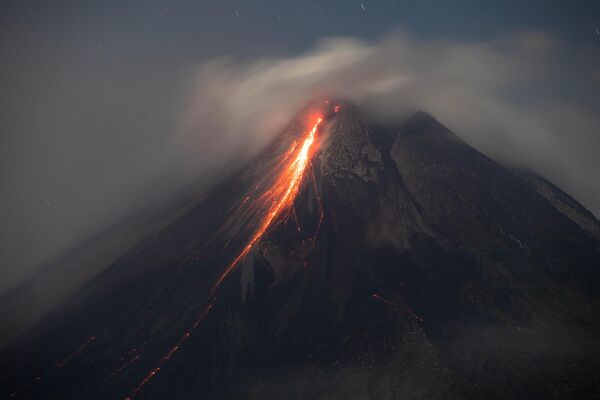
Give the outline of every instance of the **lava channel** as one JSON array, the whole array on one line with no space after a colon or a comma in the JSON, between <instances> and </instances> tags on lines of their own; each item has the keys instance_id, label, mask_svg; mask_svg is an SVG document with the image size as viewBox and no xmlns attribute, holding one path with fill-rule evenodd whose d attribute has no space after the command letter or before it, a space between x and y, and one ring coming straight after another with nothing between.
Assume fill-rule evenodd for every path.
<instances>
[{"instance_id":1,"label":"lava channel","mask_svg":"<svg viewBox=\"0 0 600 400\"><path fill-rule=\"evenodd\" d=\"M236 258L232 261L213 286L210 292L214 293L221 284L237 266L248 254L255 245L262 239L269 229L278 222L282 221L281 216L287 216L293 208L293 204L299 192L311 158L315 151L315 144L317 131L323 119L319 116L311 130L305 133L301 141L302 145L298 148L290 162L285 166L273 185L268 189L264 193L257 201L270 205L266 213L263 217L250 239ZM296 141L292 145L293 150L297 148Z\"/></svg>"},{"instance_id":2,"label":"lava channel","mask_svg":"<svg viewBox=\"0 0 600 400\"><path fill-rule=\"evenodd\" d=\"M218 278L210 290L211 298L208 303L192 326L160 360L157 366L147 374L144 378L124 400L129 400L139 393L156 375L167 361L171 358L190 337L192 333L204 319L213 306L216 299L214 295L221 284L236 268L239 264L271 229L287 219L293 209L294 202L302 187L311 159L317 150L317 136L318 130L323 121L323 116L318 116L311 129L304 133L300 139L293 142L279 166L281 170L274 182L255 202L259 209L264 203L268 205L259 222L257 227L246 244L241 251ZM240 207L244 205L250 198L245 197Z\"/></svg>"}]
</instances>

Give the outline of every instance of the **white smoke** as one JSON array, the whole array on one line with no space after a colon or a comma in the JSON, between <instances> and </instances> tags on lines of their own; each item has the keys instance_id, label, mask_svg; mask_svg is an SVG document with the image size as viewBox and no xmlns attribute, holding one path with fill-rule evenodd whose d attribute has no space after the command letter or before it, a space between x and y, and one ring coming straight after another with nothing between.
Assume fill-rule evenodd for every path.
<instances>
[{"instance_id":1,"label":"white smoke","mask_svg":"<svg viewBox=\"0 0 600 400\"><path fill-rule=\"evenodd\" d=\"M444 40L420 40L401 33L393 33L374 43L341 37L324 39L313 49L299 56L271 58L243 62L229 56L211 60L201 65L195 77L183 124L187 146L203 168L219 166L230 159L243 160L256 154L292 117L301 107L313 98L322 96L346 98L358 103L377 121L390 125L400 122L411 111L421 109L429 112L475 147L500 161L532 168L556 183L596 212L600 212L600 168L596 154L600 147L600 113L592 105L600 86L600 69L582 65L581 58L559 40L539 32L526 32L484 42L468 43ZM578 88L577 93L569 93L569 86Z\"/></svg>"},{"instance_id":2,"label":"white smoke","mask_svg":"<svg viewBox=\"0 0 600 400\"><path fill-rule=\"evenodd\" d=\"M20 41L3 41L11 57L6 57L6 73L0 77L8 99L0 110L6 128L0 136L0 178L4 195L0 199L0 291L29 275L44 259L113 223L189 179L217 177L224 166L232 167L255 155L312 98L325 96L352 99L377 120L393 127L418 108L429 112L479 150L499 160L533 168L600 215L600 109L600 52L595 48L566 43L542 33L519 33L481 42L449 40L422 40L397 31L373 42L341 37L328 38L301 55L242 60L229 56L206 61L193 67L161 57L141 65L136 55L109 54L97 68L71 68L87 63L87 53L48 36L25 49ZM31 58L16 56L27 53Z\"/></svg>"}]
</instances>

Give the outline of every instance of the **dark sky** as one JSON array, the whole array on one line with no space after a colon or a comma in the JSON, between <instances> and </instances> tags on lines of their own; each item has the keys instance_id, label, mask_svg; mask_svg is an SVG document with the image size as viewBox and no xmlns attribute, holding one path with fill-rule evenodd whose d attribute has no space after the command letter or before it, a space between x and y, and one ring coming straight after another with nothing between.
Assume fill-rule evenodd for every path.
<instances>
[{"instance_id":1,"label":"dark sky","mask_svg":"<svg viewBox=\"0 0 600 400\"><path fill-rule=\"evenodd\" d=\"M235 56L239 60L267 59L271 57L292 57L310 51L323 37L342 36L373 41L395 30L424 41L478 43L520 31L539 31L560 39L563 58L574 61L566 67L557 67L555 73L573 76L577 68L596 68L600 43L600 1L376 1L372 0L308 1L55 1L40 2L3 2L0 18L0 83L2 87L0 114L0 189L0 291L29 274L35 266L55 252L148 202L148 193L165 182L164 176L177 169L179 154L169 135L177 127L186 104L192 77L200 63L218 56ZM598 111L597 98L587 87L587 81L553 79L554 92L575 98L589 112ZM598 213L600 199L594 198L597 188L588 177L575 187L582 194L584 203ZM526 101L527 93L520 93L517 101Z\"/></svg>"},{"instance_id":2,"label":"dark sky","mask_svg":"<svg viewBox=\"0 0 600 400\"><path fill-rule=\"evenodd\" d=\"M399 27L419 36L481 40L506 31L525 29L557 33L570 40L600 44L600 4L596 1L434 1L420 0L354 1L350 0L328 1L172 1L94 1L58 1L49 2L16 2L4 5L2 15L3 38L16 47L38 40L58 41L78 49L87 61L103 60L107 57L124 56L139 60L159 54L174 61L213 56L219 54L267 54L273 52L293 52L311 47L319 37L335 35L372 38Z\"/></svg>"}]
</instances>

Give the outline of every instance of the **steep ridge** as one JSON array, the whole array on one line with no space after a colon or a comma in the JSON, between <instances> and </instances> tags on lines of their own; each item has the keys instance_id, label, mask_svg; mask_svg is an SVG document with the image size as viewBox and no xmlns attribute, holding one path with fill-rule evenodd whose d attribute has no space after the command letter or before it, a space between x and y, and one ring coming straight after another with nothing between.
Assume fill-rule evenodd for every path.
<instances>
[{"instance_id":1,"label":"steep ridge","mask_svg":"<svg viewBox=\"0 0 600 400\"><path fill-rule=\"evenodd\" d=\"M593 214L565 192L537 174L531 171L522 169L514 171L516 175L530 185L541 195L545 198L560 212L566 216L578 225L585 231L595 240L600 242L600 223Z\"/></svg>"},{"instance_id":2,"label":"steep ridge","mask_svg":"<svg viewBox=\"0 0 600 400\"><path fill-rule=\"evenodd\" d=\"M220 184L207 199L161 231L134 247L66 304L3 354L1 392L20 398L259 398L263 399L498 398L568 398L598 392L599 340L597 280L600 258L595 241L528 184L466 144L426 113L417 113L395 132L374 125L352 104L343 102L321 105L325 121L319 132L321 143L287 218L272 228L214 291L214 282L252 235L260 208L246 208L272 181L271 172L306 125L302 113L257 159Z\"/></svg>"}]
</instances>

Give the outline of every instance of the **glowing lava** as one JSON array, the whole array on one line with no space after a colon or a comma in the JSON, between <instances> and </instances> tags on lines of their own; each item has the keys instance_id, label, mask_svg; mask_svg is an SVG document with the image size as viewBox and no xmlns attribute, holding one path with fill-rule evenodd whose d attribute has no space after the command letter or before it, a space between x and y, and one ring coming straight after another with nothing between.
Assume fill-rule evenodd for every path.
<instances>
[{"instance_id":1,"label":"glowing lava","mask_svg":"<svg viewBox=\"0 0 600 400\"><path fill-rule=\"evenodd\" d=\"M174 346L170 348L168 352L164 354L154 369L150 371L132 392L129 396L128 396L123 400L130 400L141 391L148 382L160 371L163 366L180 348L184 343L188 341L191 336L191 334L200 324L213 307L213 303L209 303L204 309L192 326L177 342Z\"/></svg>"},{"instance_id":2,"label":"glowing lava","mask_svg":"<svg viewBox=\"0 0 600 400\"><path fill-rule=\"evenodd\" d=\"M237 257L230 263L211 288L211 298L194 323L177 342L174 346L169 349L160 360L155 368L151 370L125 400L129 400L139 393L149 381L153 379L163 366L180 348L184 343L188 341L192 333L201 323L213 307L215 300L214 294L221 284L235 269L238 265L260 241L270 229L285 220L293 210L294 201L299 193L306 175L310 161L317 148L316 142L318 129L324 119L319 116L311 129L304 133L299 140L295 140L275 168L282 171L277 173L272 186L265 191L252 205L246 204L251 196L246 196L232 216L233 218L244 207L251 209L260 209L263 205L267 205L265 211L259 213L260 217L258 225L252 234L250 238ZM319 226L322 220L322 207L321 212ZM262 181L254 189L258 189Z\"/></svg>"},{"instance_id":3,"label":"glowing lava","mask_svg":"<svg viewBox=\"0 0 600 400\"><path fill-rule=\"evenodd\" d=\"M306 133L301 141L302 145L294 152L297 147L297 142L292 143L291 150L288 154L293 156L291 160L284 168L273 185L260 197L259 201L267 203L271 205L260 222L258 227L246 245L237 257L231 263L219 278L210 291L214 292L222 282L248 254L254 245L256 245L263 237L269 228L276 222L280 216L287 215L292 209L293 203L300 190L303 179L306 173L307 167L315 149L315 142L317 131L323 120L320 116L316 121L311 130Z\"/></svg>"}]
</instances>

